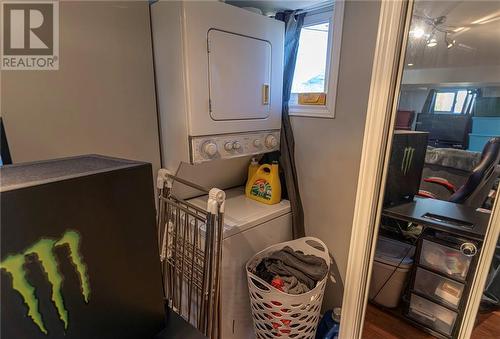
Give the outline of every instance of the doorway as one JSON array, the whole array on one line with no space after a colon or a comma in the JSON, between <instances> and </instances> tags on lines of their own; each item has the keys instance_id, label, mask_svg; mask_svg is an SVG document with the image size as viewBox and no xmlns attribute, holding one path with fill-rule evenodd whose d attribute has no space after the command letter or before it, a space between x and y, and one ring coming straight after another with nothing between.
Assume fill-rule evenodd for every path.
<instances>
[{"instance_id":1,"label":"doorway","mask_svg":"<svg viewBox=\"0 0 500 339\"><path fill-rule=\"evenodd\" d=\"M487 315L476 316L485 288L495 283L496 269L494 261L499 228L499 205L496 201L499 173L500 137L500 82L489 75L499 70L500 50L489 47L500 27L500 5L494 2L460 1L434 2L417 1L404 4L383 6L379 30L378 55L386 66L374 64L375 85L372 78L372 102L369 108L357 202L344 299L343 321L341 327L341 337L350 338L433 338L458 338L498 336L499 313L493 307ZM387 112L387 116L380 117L380 109ZM379 96L391 98L384 102Z\"/></svg>"}]
</instances>

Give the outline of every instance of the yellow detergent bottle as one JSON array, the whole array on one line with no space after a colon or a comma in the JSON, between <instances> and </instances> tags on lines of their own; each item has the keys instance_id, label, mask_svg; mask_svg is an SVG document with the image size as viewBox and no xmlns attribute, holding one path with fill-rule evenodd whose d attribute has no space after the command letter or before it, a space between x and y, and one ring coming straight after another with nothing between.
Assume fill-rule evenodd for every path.
<instances>
[{"instance_id":1,"label":"yellow detergent bottle","mask_svg":"<svg viewBox=\"0 0 500 339\"><path fill-rule=\"evenodd\" d=\"M245 193L248 198L270 205L278 203L281 201L281 186L278 169L278 163L273 161L272 165L264 164L259 167L247 184Z\"/></svg>"}]
</instances>

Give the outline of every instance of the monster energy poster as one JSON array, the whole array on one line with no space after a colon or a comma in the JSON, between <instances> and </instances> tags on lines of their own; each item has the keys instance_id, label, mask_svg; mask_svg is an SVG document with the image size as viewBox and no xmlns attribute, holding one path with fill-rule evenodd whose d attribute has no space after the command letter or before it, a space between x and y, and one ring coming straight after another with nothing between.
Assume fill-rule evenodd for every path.
<instances>
[{"instance_id":1,"label":"monster energy poster","mask_svg":"<svg viewBox=\"0 0 500 339\"><path fill-rule=\"evenodd\" d=\"M164 326L164 314L155 226L151 170L147 164L128 168L18 189L3 191L1 195L1 256L0 260L1 288L1 338L149 338L161 331Z\"/></svg>"}]
</instances>

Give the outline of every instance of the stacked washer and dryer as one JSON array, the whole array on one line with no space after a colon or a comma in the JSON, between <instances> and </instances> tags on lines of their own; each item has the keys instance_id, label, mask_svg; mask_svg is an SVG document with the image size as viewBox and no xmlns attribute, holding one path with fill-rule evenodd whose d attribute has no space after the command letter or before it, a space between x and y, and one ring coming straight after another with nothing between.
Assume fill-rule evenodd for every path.
<instances>
[{"instance_id":1,"label":"stacked washer and dryer","mask_svg":"<svg viewBox=\"0 0 500 339\"><path fill-rule=\"evenodd\" d=\"M222 338L254 338L253 326L246 279L245 263L257 252L273 244L291 239L291 214L289 201L283 200L277 205L267 205L245 198L243 186L246 179L247 168L251 157L278 150L279 146L281 122L284 35L284 23L219 1L158 1L151 6L152 27L162 155L162 165L176 175L205 187L217 187L226 191L222 259L221 286ZM179 193L201 208L206 206L207 196L196 196L196 192L187 191Z\"/></svg>"}]
</instances>

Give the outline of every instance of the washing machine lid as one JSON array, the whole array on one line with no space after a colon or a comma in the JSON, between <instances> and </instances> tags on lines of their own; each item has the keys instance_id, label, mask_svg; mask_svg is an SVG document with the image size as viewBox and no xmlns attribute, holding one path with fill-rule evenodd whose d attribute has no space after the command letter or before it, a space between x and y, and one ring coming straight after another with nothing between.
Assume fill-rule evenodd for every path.
<instances>
[{"instance_id":1,"label":"washing machine lid","mask_svg":"<svg viewBox=\"0 0 500 339\"><path fill-rule=\"evenodd\" d=\"M375 261L390 265L395 267L399 265L400 268L406 269L411 267L413 263L413 258L415 250L415 246L401 242L396 240L381 236L379 236L376 249L375 256Z\"/></svg>"},{"instance_id":2,"label":"washing machine lid","mask_svg":"<svg viewBox=\"0 0 500 339\"><path fill-rule=\"evenodd\" d=\"M226 194L226 199L224 219L224 238L244 231L266 222L291 212L290 202L286 199L277 204L271 205L264 204L253 200L246 197L244 191L244 187L232 188L234 189L225 190ZM201 208L206 209L208 195L199 197L188 200L193 204Z\"/></svg>"}]
</instances>

